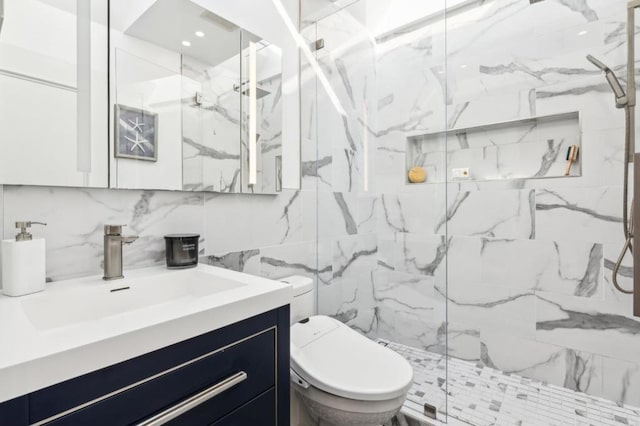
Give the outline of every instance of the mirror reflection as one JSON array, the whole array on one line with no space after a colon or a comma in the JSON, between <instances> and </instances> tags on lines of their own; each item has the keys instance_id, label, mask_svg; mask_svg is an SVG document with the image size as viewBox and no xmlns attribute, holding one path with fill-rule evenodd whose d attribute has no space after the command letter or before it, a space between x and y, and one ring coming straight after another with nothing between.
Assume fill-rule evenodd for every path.
<instances>
[{"instance_id":1,"label":"mirror reflection","mask_svg":"<svg viewBox=\"0 0 640 426\"><path fill-rule=\"evenodd\" d=\"M165 189L227 192L274 193L281 190L282 138L281 96L282 92L282 55L279 47L239 27L226 19L187 0L158 0L141 13L133 10L127 1L119 0L111 3L112 85L113 136L110 147L112 157L111 186L121 188Z\"/></svg>"},{"instance_id":2,"label":"mirror reflection","mask_svg":"<svg viewBox=\"0 0 640 426\"><path fill-rule=\"evenodd\" d=\"M244 30L242 57L243 80L240 86L234 89L242 94L243 129L242 136L242 151L245 155L242 163L244 192L261 193L280 192L282 185L282 52L279 47L264 40L256 40Z\"/></svg>"},{"instance_id":3,"label":"mirror reflection","mask_svg":"<svg viewBox=\"0 0 640 426\"><path fill-rule=\"evenodd\" d=\"M81 1L71 0L3 0L0 12L0 171L0 184L11 184L106 187L108 165L107 146L108 88L107 67L107 31L108 0Z\"/></svg>"}]
</instances>

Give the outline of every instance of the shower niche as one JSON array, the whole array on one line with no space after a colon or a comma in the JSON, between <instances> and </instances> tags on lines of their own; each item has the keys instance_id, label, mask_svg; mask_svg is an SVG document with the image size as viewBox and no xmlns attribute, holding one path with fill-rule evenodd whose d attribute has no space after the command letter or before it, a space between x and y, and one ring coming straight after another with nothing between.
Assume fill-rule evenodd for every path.
<instances>
[{"instance_id":1,"label":"shower niche","mask_svg":"<svg viewBox=\"0 0 640 426\"><path fill-rule=\"evenodd\" d=\"M581 177L581 128L579 111L558 114L526 118L515 120L413 135L407 138L405 182L410 185L438 183L449 181L480 181L569 177ZM422 183L411 183L408 177L409 171L417 167L426 172L426 180ZM572 153L577 150L577 157L569 164L569 150L573 147Z\"/></svg>"}]
</instances>

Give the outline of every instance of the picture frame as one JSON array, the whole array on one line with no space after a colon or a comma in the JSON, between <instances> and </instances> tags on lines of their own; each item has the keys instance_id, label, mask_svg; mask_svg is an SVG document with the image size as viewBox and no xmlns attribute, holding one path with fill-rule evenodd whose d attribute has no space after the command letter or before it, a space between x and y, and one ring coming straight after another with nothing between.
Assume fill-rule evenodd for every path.
<instances>
[{"instance_id":1,"label":"picture frame","mask_svg":"<svg viewBox=\"0 0 640 426\"><path fill-rule=\"evenodd\" d=\"M131 159L156 162L158 158L158 114L150 111L118 104L115 107L114 123L115 127L114 140L114 156L118 158Z\"/></svg>"}]
</instances>

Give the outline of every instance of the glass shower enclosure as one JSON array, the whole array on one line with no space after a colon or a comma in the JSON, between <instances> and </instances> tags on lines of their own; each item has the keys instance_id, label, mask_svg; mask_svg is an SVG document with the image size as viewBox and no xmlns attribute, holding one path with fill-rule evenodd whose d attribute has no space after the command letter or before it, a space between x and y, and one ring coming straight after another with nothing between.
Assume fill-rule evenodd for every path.
<instances>
[{"instance_id":1,"label":"glass shower enclosure","mask_svg":"<svg viewBox=\"0 0 640 426\"><path fill-rule=\"evenodd\" d=\"M457 0L419 1L361 0L329 2L302 2L301 32L306 41L301 61L303 191L316 191L318 312L338 318L360 332L406 356L414 368L414 383L402 413L407 424L514 424L530 422L534 424L640 424L640 322L633 316L632 295L620 293L612 284L612 271L623 245L624 116L602 71L586 58L591 54L618 76L625 88L627 0L588 0L577 2L549 0ZM632 258L624 257L617 280L622 288L632 288Z\"/></svg>"},{"instance_id":2,"label":"glass shower enclosure","mask_svg":"<svg viewBox=\"0 0 640 426\"><path fill-rule=\"evenodd\" d=\"M303 11L302 33L312 55L303 54L301 67L303 180L303 189L317 192L318 313L338 318L365 335L408 355L422 358L432 371L420 371L439 388L437 394L421 394L418 388L407 400L418 416L437 416L441 421L446 419L446 371L447 337L446 314L446 180L442 174L446 168L446 136L439 137L430 144L433 153L422 155L429 163L426 183L410 183L408 173L414 160L405 157L409 137L447 128L444 1L424 2L421 12L427 20L415 26L411 12L389 2L362 1L347 4L333 3L329 7Z\"/></svg>"}]
</instances>

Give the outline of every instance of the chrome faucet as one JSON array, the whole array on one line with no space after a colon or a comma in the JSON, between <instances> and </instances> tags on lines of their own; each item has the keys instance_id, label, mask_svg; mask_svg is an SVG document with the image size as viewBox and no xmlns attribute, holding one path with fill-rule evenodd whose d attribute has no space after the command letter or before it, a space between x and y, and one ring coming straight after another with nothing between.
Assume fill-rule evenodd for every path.
<instances>
[{"instance_id":1,"label":"chrome faucet","mask_svg":"<svg viewBox=\"0 0 640 426\"><path fill-rule=\"evenodd\" d=\"M129 244L138 239L138 236L121 236L123 225L104 225L104 280L114 280L124 278L123 271L122 248L123 244Z\"/></svg>"}]
</instances>

